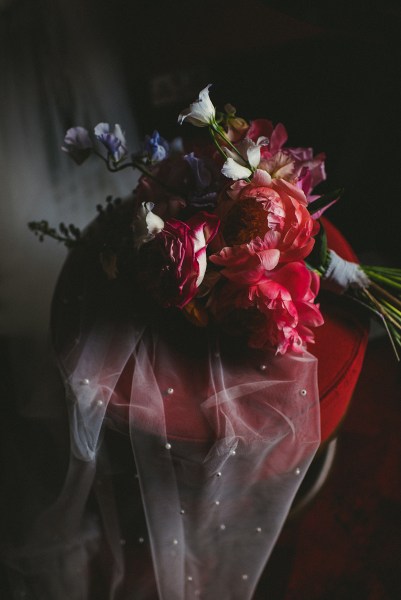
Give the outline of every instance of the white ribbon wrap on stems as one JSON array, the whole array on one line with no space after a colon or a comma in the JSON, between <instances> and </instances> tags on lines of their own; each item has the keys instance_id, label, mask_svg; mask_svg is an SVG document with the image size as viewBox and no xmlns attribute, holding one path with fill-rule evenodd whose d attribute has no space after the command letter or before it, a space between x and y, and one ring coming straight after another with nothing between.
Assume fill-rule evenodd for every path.
<instances>
[{"instance_id":1,"label":"white ribbon wrap on stems","mask_svg":"<svg viewBox=\"0 0 401 600\"><path fill-rule=\"evenodd\" d=\"M342 258L334 251L330 249L330 260L329 265L322 279L323 279L325 288L333 291L339 294L342 294L350 288L355 288L364 289L368 287L370 283L369 279L357 263L348 261Z\"/></svg>"}]
</instances>

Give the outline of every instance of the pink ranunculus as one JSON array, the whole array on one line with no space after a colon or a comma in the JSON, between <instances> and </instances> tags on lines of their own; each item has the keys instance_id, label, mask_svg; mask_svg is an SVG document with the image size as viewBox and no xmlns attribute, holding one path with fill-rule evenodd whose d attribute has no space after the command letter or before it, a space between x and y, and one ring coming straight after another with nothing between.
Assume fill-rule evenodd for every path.
<instances>
[{"instance_id":1,"label":"pink ranunculus","mask_svg":"<svg viewBox=\"0 0 401 600\"><path fill-rule=\"evenodd\" d=\"M206 249L209 242L215 235L219 226L219 220L217 216L200 211L185 222L172 218L165 222L163 230L156 235L153 240L143 245L141 249L144 267L140 281L145 287L162 306L183 308L196 294L205 274L207 265Z\"/></svg>"},{"instance_id":2,"label":"pink ranunculus","mask_svg":"<svg viewBox=\"0 0 401 600\"><path fill-rule=\"evenodd\" d=\"M282 179L272 179L269 185L258 185L258 171L250 184L242 181L233 184L227 194L222 196L216 210L222 222L219 239L221 247L248 244L256 238L260 238L265 245L265 249L277 249L280 253L279 263L304 259L312 250L314 243L313 237L318 231L319 225L310 215L307 208L307 200L303 191L296 186Z\"/></svg>"}]
</instances>

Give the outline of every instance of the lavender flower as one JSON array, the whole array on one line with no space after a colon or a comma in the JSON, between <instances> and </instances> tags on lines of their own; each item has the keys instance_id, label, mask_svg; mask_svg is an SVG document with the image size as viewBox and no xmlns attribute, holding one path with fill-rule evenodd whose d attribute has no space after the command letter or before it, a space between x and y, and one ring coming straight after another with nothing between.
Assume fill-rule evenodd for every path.
<instances>
[{"instance_id":1,"label":"lavender flower","mask_svg":"<svg viewBox=\"0 0 401 600\"><path fill-rule=\"evenodd\" d=\"M145 136L145 151L149 158L152 163L157 163L165 159L169 155L170 151L170 145L164 138L160 136L159 132L156 129L151 136Z\"/></svg>"},{"instance_id":2,"label":"lavender flower","mask_svg":"<svg viewBox=\"0 0 401 600\"><path fill-rule=\"evenodd\" d=\"M214 164L207 163L205 160L197 158L193 152L184 156L184 160L187 162L191 169L193 177L194 188L193 192L188 194L188 200L191 205L195 207L200 207L204 208L208 206L214 208L216 205L217 194L216 190L217 182L217 173Z\"/></svg>"},{"instance_id":3,"label":"lavender flower","mask_svg":"<svg viewBox=\"0 0 401 600\"><path fill-rule=\"evenodd\" d=\"M106 148L108 153L112 158L115 163L119 162L127 156L127 150L126 143L124 134L121 129L120 125L116 124L113 131L112 131L109 123L99 123L94 129L95 136Z\"/></svg>"},{"instance_id":4,"label":"lavender flower","mask_svg":"<svg viewBox=\"0 0 401 600\"><path fill-rule=\"evenodd\" d=\"M193 152L184 156L184 160L188 163L191 168L194 178L196 189L200 191L210 186L212 181L212 175L211 171L207 167L204 160L197 158Z\"/></svg>"},{"instance_id":5,"label":"lavender flower","mask_svg":"<svg viewBox=\"0 0 401 600\"><path fill-rule=\"evenodd\" d=\"M62 148L63 151L68 153L71 158L79 165L80 165L88 158L92 151L93 145L88 132L85 128L77 126L79 127L74 127L67 130Z\"/></svg>"}]
</instances>

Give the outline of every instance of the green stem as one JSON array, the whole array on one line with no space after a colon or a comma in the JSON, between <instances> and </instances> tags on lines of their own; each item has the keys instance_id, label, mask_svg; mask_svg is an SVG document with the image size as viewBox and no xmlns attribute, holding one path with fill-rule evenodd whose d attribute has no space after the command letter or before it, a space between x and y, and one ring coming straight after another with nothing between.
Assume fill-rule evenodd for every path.
<instances>
[{"instance_id":1,"label":"green stem","mask_svg":"<svg viewBox=\"0 0 401 600\"><path fill-rule=\"evenodd\" d=\"M367 269L373 272L382 273L387 273L393 275L395 275L401 278L401 269L396 267L376 266L375 264L374 266L370 265L361 265L363 269Z\"/></svg>"},{"instance_id":2,"label":"green stem","mask_svg":"<svg viewBox=\"0 0 401 600\"><path fill-rule=\"evenodd\" d=\"M137 169L143 174L149 178L166 191L170 194L178 195L182 195L179 191L166 185L151 173L145 166L141 161L133 160L132 162L121 164L123 165L118 166L114 164L110 164L110 157L107 159L102 155L99 152L95 151L95 153L99 158L105 162L107 169L111 172L115 173L127 168Z\"/></svg>"},{"instance_id":3,"label":"green stem","mask_svg":"<svg viewBox=\"0 0 401 600\"><path fill-rule=\"evenodd\" d=\"M393 279L391 279L367 268L363 268L363 270L370 279L374 281L378 281L386 284L398 290L401 290L401 283L399 283Z\"/></svg>"},{"instance_id":4,"label":"green stem","mask_svg":"<svg viewBox=\"0 0 401 600\"><path fill-rule=\"evenodd\" d=\"M211 136L213 142L218 151L222 157L226 160L228 158L226 154L223 150L223 149L218 142L215 135L214 129L211 127L209 127L209 132Z\"/></svg>"},{"instance_id":5,"label":"green stem","mask_svg":"<svg viewBox=\"0 0 401 600\"><path fill-rule=\"evenodd\" d=\"M212 125L209 127L209 131L212 138L214 144L219 152L223 157L227 161L228 157L221 146L216 138L216 132L221 137L227 141L231 147L235 150L237 154L241 159L248 167L251 172L255 171L251 166L248 161L243 158L243 157L235 147L225 136L221 135L217 128ZM249 176L243 179L249 183L250 182Z\"/></svg>"},{"instance_id":6,"label":"green stem","mask_svg":"<svg viewBox=\"0 0 401 600\"><path fill-rule=\"evenodd\" d=\"M236 147L229 139L226 135L224 129L220 126L217 124L213 124L211 127L239 157L252 171L252 168L248 161L242 155Z\"/></svg>"},{"instance_id":7,"label":"green stem","mask_svg":"<svg viewBox=\"0 0 401 600\"><path fill-rule=\"evenodd\" d=\"M211 126L212 128L225 142L238 156L253 173L255 170L250 164L248 160L241 154L236 146L230 141L222 127L216 124Z\"/></svg>"},{"instance_id":8,"label":"green stem","mask_svg":"<svg viewBox=\"0 0 401 600\"><path fill-rule=\"evenodd\" d=\"M392 313L394 317L400 321L400 325L401 323L401 310L398 309L393 305L385 300L384 299L383 304L387 310Z\"/></svg>"}]
</instances>

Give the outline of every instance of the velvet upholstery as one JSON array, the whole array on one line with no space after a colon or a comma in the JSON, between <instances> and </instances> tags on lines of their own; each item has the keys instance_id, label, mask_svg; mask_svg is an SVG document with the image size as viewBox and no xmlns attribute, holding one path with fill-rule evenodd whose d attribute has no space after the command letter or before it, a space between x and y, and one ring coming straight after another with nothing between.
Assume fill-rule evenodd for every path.
<instances>
[{"instance_id":1,"label":"velvet upholstery","mask_svg":"<svg viewBox=\"0 0 401 600\"><path fill-rule=\"evenodd\" d=\"M320 394L321 412L321 428L322 442L332 436L346 413L348 407L361 370L367 343L369 329L367 316L363 314L360 306L345 298L329 293L322 292L320 302L325 321L323 326L315 330L316 341L314 346L310 346L310 351L318 357L318 381ZM356 255L347 241L338 230L328 221L323 219L327 235L329 247L336 251L342 258L352 261L358 262Z\"/></svg>"}]
</instances>

